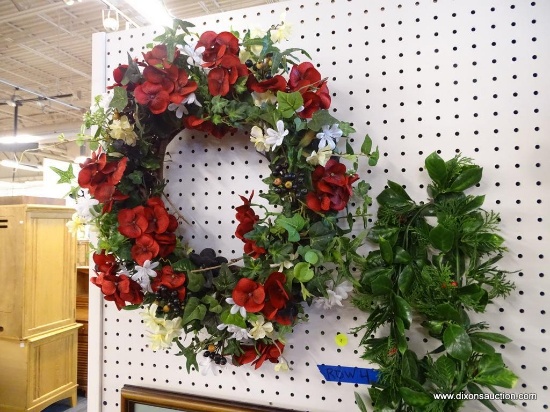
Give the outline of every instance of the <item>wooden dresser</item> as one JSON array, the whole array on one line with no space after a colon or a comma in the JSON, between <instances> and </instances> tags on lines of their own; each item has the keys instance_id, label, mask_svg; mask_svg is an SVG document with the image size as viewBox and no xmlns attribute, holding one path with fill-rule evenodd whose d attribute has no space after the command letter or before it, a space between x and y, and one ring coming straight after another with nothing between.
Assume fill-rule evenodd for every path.
<instances>
[{"instance_id":1,"label":"wooden dresser","mask_svg":"<svg viewBox=\"0 0 550 412\"><path fill-rule=\"evenodd\" d=\"M76 241L67 229L66 224L74 213L73 209L61 206L19 204L15 205L0 205L0 408L0 412L17 411L39 411L60 399L71 398L72 405L76 404L76 377L78 330L80 325L75 322L76 300L76 288L75 263Z\"/></svg>"}]
</instances>

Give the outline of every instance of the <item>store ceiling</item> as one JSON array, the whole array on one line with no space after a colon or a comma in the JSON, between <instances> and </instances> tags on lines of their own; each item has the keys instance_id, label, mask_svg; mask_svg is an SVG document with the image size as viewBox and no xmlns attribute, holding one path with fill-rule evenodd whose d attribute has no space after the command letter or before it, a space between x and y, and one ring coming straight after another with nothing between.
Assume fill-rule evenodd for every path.
<instances>
[{"instance_id":1,"label":"store ceiling","mask_svg":"<svg viewBox=\"0 0 550 412\"><path fill-rule=\"evenodd\" d=\"M17 109L17 136L26 134L41 135L51 140L61 133L72 136L79 131L83 113L89 108L91 99L92 33L104 31L101 11L110 3L139 25L146 26L148 22L122 0L76 0L73 5L67 5L64 0L0 0L0 137L14 134L15 113ZM202 15L272 3L279 0L164 0L165 6L174 17L186 19ZM18 158L25 163L40 164L45 156L62 159L73 157L72 148L63 145L54 150L41 150L23 153L19 152L0 151L0 160ZM42 177L37 173L17 171L16 177L9 168L0 167L0 180L25 180ZM122 28L125 22L124 18L119 18Z\"/></svg>"}]
</instances>

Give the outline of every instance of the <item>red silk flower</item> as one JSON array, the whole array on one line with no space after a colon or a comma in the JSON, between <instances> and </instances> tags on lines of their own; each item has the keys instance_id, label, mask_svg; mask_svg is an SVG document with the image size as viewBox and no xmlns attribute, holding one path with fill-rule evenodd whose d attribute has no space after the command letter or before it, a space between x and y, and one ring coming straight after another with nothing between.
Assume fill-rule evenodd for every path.
<instances>
[{"instance_id":1,"label":"red silk flower","mask_svg":"<svg viewBox=\"0 0 550 412\"><path fill-rule=\"evenodd\" d=\"M244 203L236 208L236 219L240 222L236 229L235 236L240 239L245 243L244 248L245 253L255 259L267 252L263 247L258 246L255 241L244 237L245 234L253 230L254 223L259 220L259 216L256 215L254 211L250 206L254 193L253 191L251 195L247 200L244 196L239 196Z\"/></svg>"},{"instance_id":2,"label":"red silk flower","mask_svg":"<svg viewBox=\"0 0 550 412\"><path fill-rule=\"evenodd\" d=\"M331 102L331 98L326 82L322 79L320 74L311 62L304 62L293 66L289 78L288 85L291 92L299 91L302 95L304 101L303 110L297 114L303 118L311 118L314 113L320 109L329 109Z\"/></svg>"},{"instance_id":3,"label":"red silk flower","mask_svg":"<svg viewBox=\"0 0 550 412\"><path fill-rule=\"evenodd\" d=\"M171 266L165 266L159 271L157 271L157 276L153 280L151 287L155 293L161 285L172 291L177 291L179 300L182 301L185 299L186 294L186 290L185 286L186 277L185 273L179 272L175 272Z\"/></svg>"},{"instance_id":4,"label":"red silk flower","mask_svg":"<svg viewBox=\"0 0 550 412\"><path fill-rule=\"evenodd\" d=\"M281 341L277 341L272 344L266 344L262 342L258 343L257 347L250 345L244 345L240 347L244 351L241 355L233 357L233 363L240 366L245 364L252 363L257 370L266 360L272 363L278 363L279 358L282 354L285 345Z\"/></svg>"},{"instance_id":5,"label":"red silk flower","mask_svg":"<svg viewBox=\"0 0 550 412\"><path fill-rule=\"evenodd\" d=\"M343 210L346 206L352 193L351 185L359 178L357 174L347 175L345 166L334 159L330 159L325 166L317 166L312 175L312 181L315 191L307 194L306 199L307 206L312 210L317 212L338 211Z\"/></svg>"},{"instance_id":6,"label":"red silk flower","mask_svg":"<svg viewBox=\"0 0 550 412\"><path fill-rule=\"evenodd\" d=\"M266 301L262 312L268 320L274 320L279 323L287 325L292 323L292 319L286 316L282 316L278 312L286 306L289 300L289 296L285 289L286 277L282 272L275 272L270 274L264 284L264 288L266 296Z\"/></svg>"},{"instance_id":7,"label":"red silk flower","mask_svg":"<svg viewBox=\"0 0 550 412\"><path fill-rule=\"evenodd\" d=\"M237 283L232 293L232 297L235 304L245 308L247 312L258 312L264 307L265 294L263 285L260 284L248 278L241 278Z\"/></svg>"}]
</instances>

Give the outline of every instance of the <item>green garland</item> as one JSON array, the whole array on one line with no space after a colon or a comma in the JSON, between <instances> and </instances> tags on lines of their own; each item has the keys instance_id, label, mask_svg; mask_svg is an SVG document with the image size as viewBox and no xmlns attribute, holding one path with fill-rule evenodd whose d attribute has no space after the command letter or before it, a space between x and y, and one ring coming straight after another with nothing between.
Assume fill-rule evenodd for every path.
<instances>
[{"instance_id":1,"label":"green garland","mask_svg":"<svg viewBox=\"0 0 550 412\"><path fill-rule=\"evenodd\" d=\"M512 389L518 378L504 365L502 357L490 343L510 343L505 335L487 331L489 327L485 322L475 322L470 319L469 312L483 313L496 298L508 296L515 286L505 278L508 273L496 266L504 251L503 238L498 234L499 214L482 209L485 197L466 194L466 190L478 184L483 170L469 159L457 156L447 162L433 152L424 163L432 182L428 187L429 202L415 203L400 184L389 181L388 186L377 198L379 204L378 219L369 233L370 239L380 247L358 262L361 268L360 288L353 302L357 307L370 313L367 322L354 331L364 333L361 343L365 349L363 358L380 366L381 380L369 390L375 411L458 411L465 401L461 399L435 400L433 394L483 393L483 388L497 394L496 386ZM407 334L420 324L428 334L439 343L434 350L417 352L408 347ZM489 400L483 399L482 403L493 411L497 411ZM366 410L364 403L358 398L360 409Z\"/></svg>"}]
</instances>

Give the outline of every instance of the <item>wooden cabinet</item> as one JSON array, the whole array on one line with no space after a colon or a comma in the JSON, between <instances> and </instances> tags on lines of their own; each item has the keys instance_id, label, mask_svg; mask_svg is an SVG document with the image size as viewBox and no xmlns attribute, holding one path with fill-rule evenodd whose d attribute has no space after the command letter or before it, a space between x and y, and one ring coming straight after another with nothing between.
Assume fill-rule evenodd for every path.
<instances>
[{"instance_id":1,"label":"wooden cabinet","mask_svg":"<svg viewBox=\"0 0 550 412\"><path fill-rule=\"evenodd\" d=\"M0 339L0 412L36 412L41 411L49 405L61 399L70 398L72 407L76 405L77 398L76 363L76 357L79 323L47 333L38 335L22 341L11 339Z\"/></svg>"},{"instance_id":2,"label":"wooden cabinet","mask_svg":"<svg viewBox=\"0 0 550 412\"><path fill-rule=\"evenodd\" d=\"M76 400L76 372L77 334L79 326L75 321L76 303L76 284L75 267L76 241L65 226L75 210L60 206L17 204L19 205L0 205L0 309L0 412L17 411L39 411L59 399L69 398Z\"/></svg>"},{"instance_id":3,"label":"wooden cabinet","mask_svg":"<svg viewBox=\"0 0 550 412\"><path fill-rule=\"evenodd\" d=\"M0 281L2 288L0 303L0 338L22 339L75 323L75 240L65 225L71 218L73 212L70 208L39 205L6 205L0 207Z\"/></svg>"},{"instance_id":4,"label":"wooden cabinet","mask_svg":"<svg viewBox=\"0 0 550 412\"><path fill-rule=\"evenodd\" d=\"M77 267L77 285L76 308L76 321L83 326L78 330L78 345L77 368L77 381L79 389L86 393L87 391L88 354L88 311L89 301L88 288L90 283L89 280L89 270L87 266L85 267ZM86 252L86 264L88 260L88 255Z\"/></svg>"}]
</instances>

